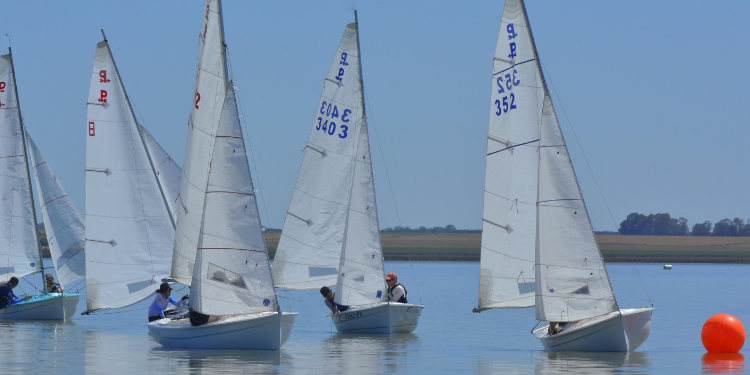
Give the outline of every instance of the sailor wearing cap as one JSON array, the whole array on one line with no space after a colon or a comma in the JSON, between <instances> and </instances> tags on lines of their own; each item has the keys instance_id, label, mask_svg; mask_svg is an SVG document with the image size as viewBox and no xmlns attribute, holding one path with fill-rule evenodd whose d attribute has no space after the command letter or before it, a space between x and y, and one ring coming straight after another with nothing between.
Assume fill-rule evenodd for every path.
<instances>
[{"instance_id":1,"label":"sailor wearing cap","mask_svg":"<svg viewBox=\"0 0 750 375\"><path fill-rule=\"evenodd\" d=\"M387 292L386 301L389 302L407 303L407 292L405 288L402 284L398 283L397 276L394 272L389 272L385 278L388 288Z\"/></svg>"},{"instance_id":2,"label":"sailor wearing cap","mask_svg":"<svg viewBox=\"0 0 750 375\"><path fill-rule=\"evenodd\" d=\"M155 291L156 295L148 311L148 316L149 322L165 318L165 313L164 311L168 306L170 302L177 307L182 306L189 297L188 295L183 296L181 300L179 301L174 300L170 295L172 289L167 282L162 282L158 290Z\"/></svg>"}]
</instances>

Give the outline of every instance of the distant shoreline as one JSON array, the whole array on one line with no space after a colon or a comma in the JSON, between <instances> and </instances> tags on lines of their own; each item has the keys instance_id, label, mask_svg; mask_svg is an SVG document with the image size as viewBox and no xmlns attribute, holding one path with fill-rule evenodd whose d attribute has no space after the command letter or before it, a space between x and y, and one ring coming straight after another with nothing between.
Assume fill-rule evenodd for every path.
<instances>
[{"instance_id":1,"label":"distant shoreline","mask_svg":"<svg viewBox=\"0 0 750 375\"><path fill-rule=\"evenodd\" d=\"M707 263L750 264L750 237L684 236L650 236L607 234L596 234L605 262L652 263ZM481 233L381 233L381 239L385 260L394 261L480 261ZM264 233L271 258L273 258L280 236L280 231L270 231ZM43 249L43 257L49 258L49 251L46 245Z\"/></svg>"}]
</instances>

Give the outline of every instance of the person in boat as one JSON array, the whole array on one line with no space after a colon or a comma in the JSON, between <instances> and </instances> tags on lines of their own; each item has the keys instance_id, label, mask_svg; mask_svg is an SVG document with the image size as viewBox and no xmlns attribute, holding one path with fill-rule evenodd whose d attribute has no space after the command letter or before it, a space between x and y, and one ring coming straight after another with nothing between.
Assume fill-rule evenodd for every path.
<instances>
[{"instance_id":1,"label":"person in boat","mask_svg":"<svg viewBox=\"0 0 750 375\"><path fill-rule=\"evenodd\" d=\"M9 281L0 284L0 310L8 305L17 303L31 298L31 296L27 295L23 298L19 298L14 294L13 289L17 286L19 282L18 278L14 276L9 279Z\"/></svg>"},{"instance_id":2,"label":"person in boat","mask_svg":"<svg viewBox=\"0 0 750 375\"><path fill-rule=\"evenodd\" d=\"M189 311L189 316L190 322L192 326L198 326L206 324L217 320L222 317L218 315L209 315L200 313L190 308Z\"/></svg>"},{"instance_id":3,"label":"person in boat","mask_svg":"<svg viewBox=\"0 0 750 375\"><path fill-rule=\"evenodd\" d=\"M324 301L326 305L332 312L334 314L348 310L350 306L338 304L339 303L334 302L335 292L329 288L324 285L320 290L321 295L325 298Z\"/></svg>"},{"instance_id":4,"label":"person in boat","mask_svg":"<svg viewBox=\"0 0 750 375\"><path fill-rule=\"evenodd\" d=\"M183 296L181 300L177 301L171 297L171 287L166 281L160 284L159 289L155 291L156 295L148 311L148 318L149 322L161 319L166 317L165 310L171 302L176 307L182 306L189 297L188 295ZM170 312L167 309L166 313Z\"/></svg>"},{"instance_id":5,"label":"person in boat","mask_svg":"<svg viewBox=\"0 0 750 375\"><path fill-rule=\"evenodd\" d=\"M559 333L563 331L564 327L567 323L568 322L549 322L548 333L550 336Z\"/></svg>"},{"instance_id":6,"label":"person in boat","mask_svg":"<svg viewBox=\"0 0 750 375\"><path fill-rule=\"evenodd\" d=\"M63 293L63 290L60 284L55 282L53 275L50 273L45 274L45 278L47 286L47 293Z\"/></svg>"},{"instance_id":7,"label":"person in boat","mask_svg":"<svg viewBox=\"0 0 750 375\"><path fill-rule=\"evenodd\" d=\"M385 280L388 287L386 301L387 302L407 303L407 292L404 286L398 282L396 273L391 272L386 275Z\"/></svg>"}]
</instances>

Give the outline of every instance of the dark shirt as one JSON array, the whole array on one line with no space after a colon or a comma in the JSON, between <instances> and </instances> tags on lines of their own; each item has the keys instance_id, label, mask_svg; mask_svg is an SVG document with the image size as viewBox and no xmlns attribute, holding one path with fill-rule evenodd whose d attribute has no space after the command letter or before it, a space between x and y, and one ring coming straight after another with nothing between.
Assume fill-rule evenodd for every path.
<instances>
[{"instance_id":1,"label":"dark shirt","mask_svg":"<svg viewBox=\"0 0 750 375\"><path fill-rule=\"evenodd\" d=\"M0 309L10 304L14 304L23 300L22 298L18 298L13 292L8 282L3 282L5 283L0 283Z\"/></svg>"},{"instance_id":2,"label":"dark shirt","mask_svg":"<svg viewBox=\"0 0 750 375\"><path fill-rule=\"evenodd\" d=\"M351 307L350 306L344 305L339 304L333 301L326 298L327 299L324 299L325 303L329 308L332 312L336 312L336 308L338 308L338 312L342 312L347 310Z\"/></svg>"}]
</instances>

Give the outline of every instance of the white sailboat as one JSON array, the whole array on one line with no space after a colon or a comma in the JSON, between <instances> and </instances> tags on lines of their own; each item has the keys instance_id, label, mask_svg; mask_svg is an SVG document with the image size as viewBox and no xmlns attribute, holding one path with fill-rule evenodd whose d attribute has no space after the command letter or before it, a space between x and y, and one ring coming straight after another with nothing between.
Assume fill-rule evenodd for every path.
<instances>
[{"instance_id":1,"label":"white sailboat","mask_svg":"<svg viewBox=\"0 0 750 375\"><path fill-rule=\"evenodd\" d=\"M353 307L349 310L331 316L339 332L380 333L398 333L411 332L416 328L423 305L383 302L386 288L368 133L364 103L359 46L357 17L355 11L355 22L347 25L325 82L299 175L287 214L274 261L273 275L277 286L292 289L318 289L322 286L336 284L335 302Z\"/></svg>"},{"instance_id":2,"label":"white sailboat","mask_svg":"<svg viewBox=\"0 0 750 375\"><path fill-rule=\"evenodd\" d=\"M506 0L493 64L492 91L487 149L480 271L479 304L475 311L496 308L514 308L535 306L537 320L555 323L532 331L548 350L605 351L630 351L635 349L649 336L652 308L619 309L590 221L539 62L523 0ZM558 323L564 323L561 332L550 334Z\"/></svg>"},{"instance_id":3,"label":"white sailboat","mask_svg":"<svg viewBox=\"0 0 750 375\"><path fill-rule=\"evenodd\" d=\"M163 346L173 348L233 349L279 349L289 337L296 313L281 313L274 287L246 152L233 86L227 79L220 0L207 0L200 40L195 102L191 111L190 130L187 143L185 168L178 208L177 237L175 241L172 274L178 281L191 285L190 297L192 308L199 313L221 317L204 325L192 326L189 320L164 318L147 324L152 337Z\"/></svg>"},{"instance_id":4,"label":"white sailboat","mask_svg":"<svg viewBox=\"0 0 750 375\"><path fill-rule=\"evenodd\" d=\"M21 277L39 272L42 277L42 288L46 288L41 249L37 232L37 222L30 176L29 156L36 172L38 194L42 201L41 206L51 254L60 282L65 290L80 281L84 275L82 222L70 199L59 184L30 137L26 135L19 105L12 55L9 48L9 53L0 57L0 168L4 177L0 181L0 217L4 227L0 231L0 279L7 279L12 276ZM45 293L0 309L0 320L42 319L49 320L61 320L70 318L75 311L80 294L67 291L63 293Z\"/></svg>"},{"instance_id":5,"label":"white sailboat","mask_svg":"<svg viewBox=\"0 0 750 375\"><path fill-rule=\"evenodd\" d=\"M136 303L153 295L156 288L170 273L174 227L173 209L169 202L174 202L178 193L181 176L180 168L137 121L105 36L97 45L87 106L86 169L86 262L87 314L100 309L119 308Z\"/></svg>"}]
</instances>

